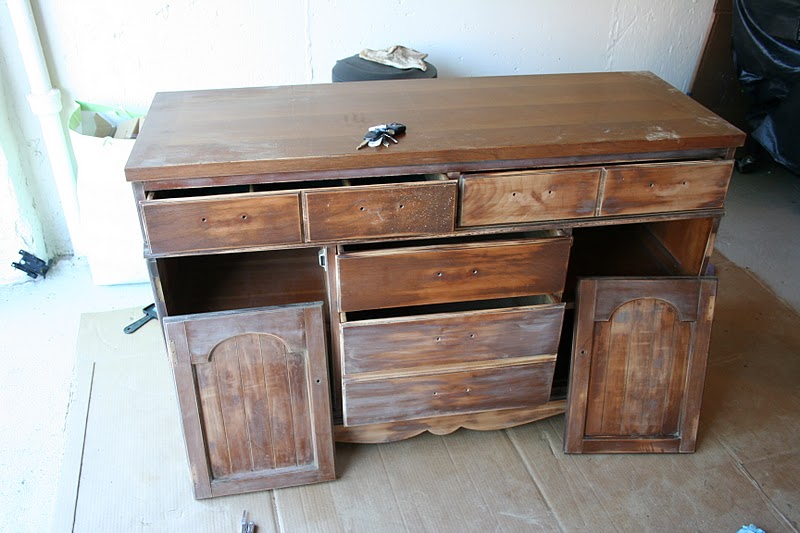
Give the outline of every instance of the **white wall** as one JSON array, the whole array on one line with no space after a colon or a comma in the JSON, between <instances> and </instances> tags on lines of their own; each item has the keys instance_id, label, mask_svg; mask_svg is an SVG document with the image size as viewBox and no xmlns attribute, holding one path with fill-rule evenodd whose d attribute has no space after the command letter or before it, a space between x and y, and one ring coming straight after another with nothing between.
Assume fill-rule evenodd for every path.
<instances>
[{"instance_id":1,"label":"white wall","mask_svg":"<svg viewBox=\"0 0 800 533\"><path fill-rule=\"evenodd\" d=\"M687 90L705 38L714 0L575 0L567 3L548 0L518 0L441 2L416 0L385 0L378 2L331 0L230 0L223 2L192 0L139 0L135 2L40 0L33 5L55 86L62 90L67 105L73 98L145 110L156 91L329 82L334 62L366 48L383 48L400 43L427 53L442 77L618 70L651 70L681 90ZM36 130L26 103L16 99L27 143ZM34 198L52 213L54 188L39 185L33 192ZM46 234L57 251L64 247L64 232L47 226ZM53 178L40 168L37 183L48 183ZM0 5L0 26L5 33L5 8ZM14 55L15 51L3 43L4 54ZM24 79L15 84L24 92Z\"/></svg>"},{"instance_id":2,"label":"white wall","mask_svg":"<svg viewBox=\"0 0 800 533\"><path fill-rule=\"evenodd\" d=\"M48 257L39 217L34 208L26 178L31 173L23 165L23 158L6 104L5 76L0 76L0 120L0 266L0 285L26 280L27 276L24 272L9 267L11 263L20 261L19 250L25 250L41 258ZM5 64L0 64L0 72L4 71Z\"/></svg>"}]
</instances>

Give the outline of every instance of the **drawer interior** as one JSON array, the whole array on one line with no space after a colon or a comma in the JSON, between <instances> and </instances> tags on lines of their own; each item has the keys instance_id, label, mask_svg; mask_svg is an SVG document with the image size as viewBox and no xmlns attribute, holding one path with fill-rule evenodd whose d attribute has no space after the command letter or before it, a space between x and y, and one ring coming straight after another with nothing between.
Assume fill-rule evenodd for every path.
<instances>
[{"instance_id":1,"label":"drawer interior","mask_svg":"<svg viewBox=\"0 0 800 533\"><path fill-rule=\"evenodd\" d=\"M168 315L202 313L320 301L326 301L324 270L318 265L318 248L305 248L263 252L256 252L161 258L157 260L158 269Z\"/></svg>"},{"instance_id":2,"label":"drawer interior","mask_svg":"<svg viewBox=\"0 0 800 533\"><path fill-rule=\"evenodd\" d=\"M502 241L525 239L541 239L567 236L564 231L555 229L550 230L543 230L507 233L496 233L465 236L444 237L415 239L411 240L374 242L341 245L339 249L341 254L360 252L401 249L416 247L431 247L456 244L487 243Z\"/></svg>"},{"instance_id":3,"label":"drawer interior","mask_svg":"<svg viewBox=\"0 0 800 533\"><path fill-rule=\"evenodd\" d=\"M216 186L160 190L148 191L147 200L160 200L184 198L195 198L266 192L276 192L308 190L366 185L375 185L398 184L448 180L447 176L443 174L419 174L415 175L385 176L342 179L309 180L286 182L276 182L223 186Z\"/></svg>"},{"instance_id":4,"label":"drawer interior","mask_svg":"<svg viewBox=\"0 0 800 533\"><path fill-rule=\"evenodd\" d=\"M560 301L557 295L553 294L538 295L517 297L474 301L403 307L397 308L374 309L342 313L344 318L341 322L349 322L366 320L398 318L449 313L457 313L514 307L521 307L556 303Z\"/></svg>"}]
</instances>

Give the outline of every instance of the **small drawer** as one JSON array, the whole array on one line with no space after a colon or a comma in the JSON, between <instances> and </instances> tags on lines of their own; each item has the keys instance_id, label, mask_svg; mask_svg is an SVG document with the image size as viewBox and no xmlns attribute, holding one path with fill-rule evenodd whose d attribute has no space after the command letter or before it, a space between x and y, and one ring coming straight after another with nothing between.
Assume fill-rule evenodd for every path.
<instances>
[{"instance_id":1,"label":"small drawer","mask_svg":"<svg viewBox=\"0 0 800 533\"><path fill-rule=\"evenodd\" d=\"M640 165L630 165L607 168L599 214L603 216L609 216L691 210L723 207L724 200L733 168L733 161L709 161L705 162L671 163Z\"/></svg>"},{"instance_id":2,"label":"small drawer","mask_svg":"<svg viewBox=\"0 0 800 533\"><path fill-rule=\"evenodd\" d=\"M518 358L536 355L555 354L557 351L564 311L564 303L453 313L443 313L418 316L357 321L342 324L343 368L345 376L375 372L402 371L408 370L427 371L449 365Z\"/></svg>"},{"instance_id":3,"label":"small drawer","mask_svg":"<svg viewBox=\"0 0 800 533\"><path fill-rule=\"evenodd\" d=\"M552 220L594 217L601 172L600 167L580 170L503 172L467 175L461 177L461 187L460 226L464 227L503 224L514 224Z\"/></svg>"},{"instance_id":4,"label":"small drawer","mask_svg":"<svg viewBox=\"0 0 800 533\"><path fill-rule=\"evenodd\" d=\"M337 257L341 311L353 311L503 298L561 292L563 288L570 245L570 237L542 238L481 242L346 252Z\"/></svg>"},{"instance_id":5,"label":"small drawer","mask_svg":"<svg viewBox=\"0 0 800 533\"><path fill-rule=\"evenodd\" d=\"M421 418L541 405L547 403L549 399L556 356L544 355L496 364L463 366L461 370L440 373L405 375L375 379L345 379L343 383L343 402L344 424L349 426L410 420Z\"/></svg>"},{"instance_id":6,"label":"small drawer","mask_svg":"<svg viewBox=\"0 0 800 533\"><path fill-rule=\"evenodd\" d=\"M450 232L454 229L457 183L445 180L385 185L366 185L307 191L303 193L306 215L306 239L310 242L323 242L372 238L442 234Z\"/></svg>"},{"instance_id":7,"label":"small drawer","mask_svg":"<svg viewBox=\"0 0 800 533\"><path fill-rule=\"evenodd\" d=\"M240 249L302 243L302 232L299 193L248 193L190 198L150 199L141 203L146 236L152 255Z\"/></svg>"}]
</instances>

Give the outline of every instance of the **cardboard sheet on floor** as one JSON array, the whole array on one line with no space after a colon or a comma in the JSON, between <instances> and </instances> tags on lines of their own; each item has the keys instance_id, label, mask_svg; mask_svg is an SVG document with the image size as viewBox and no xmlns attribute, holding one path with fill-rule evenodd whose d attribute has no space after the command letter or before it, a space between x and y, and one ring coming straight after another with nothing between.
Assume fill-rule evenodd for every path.
<instances>
[{"instance_id":1,"label":"cardboard sheet on floor","mask_svg":"<svg viewBox=\"0 0 800 533\"><path fill-rule=\"evenodd\" d=\"M691 455L616 455L569 456L562 453L563 416L504 431L480 432L462 430L447 436L424 435L402 442L379 445L339 444L336 450L337 478L335 482L199 501L193 500L171 373L158 325L152 322L133 335L122 334L122 328L141 314L141 308L82 316L78 343L77 378L68 420L66 452L53 531L237 531L245 508L260 532L277 531L733 531L753 521L768 531L792 530L800 520L796 430L800 425L800 394L795 381L800 372L800 319L749 275L721 258L717 258L720 287L698 451Z\"/></svg>"}]
</instances>

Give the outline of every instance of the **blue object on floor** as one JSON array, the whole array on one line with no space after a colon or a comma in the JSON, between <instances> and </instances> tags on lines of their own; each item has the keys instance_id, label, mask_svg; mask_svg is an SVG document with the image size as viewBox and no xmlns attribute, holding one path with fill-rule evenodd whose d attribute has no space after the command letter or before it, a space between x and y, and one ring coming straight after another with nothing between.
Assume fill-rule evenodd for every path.
<instances>
[{"instance_id":1,"label":"blue object on floor","mask_svg":"<svg viewBox=\"0 0 800 533\"><path fill-rule=\"evenodd\" d=\"M737 533L764 533L766 532L762 529L753 524L748 525L750 526L742 526L740 530L737 531Z\"/></svg>"}]
</instances>

